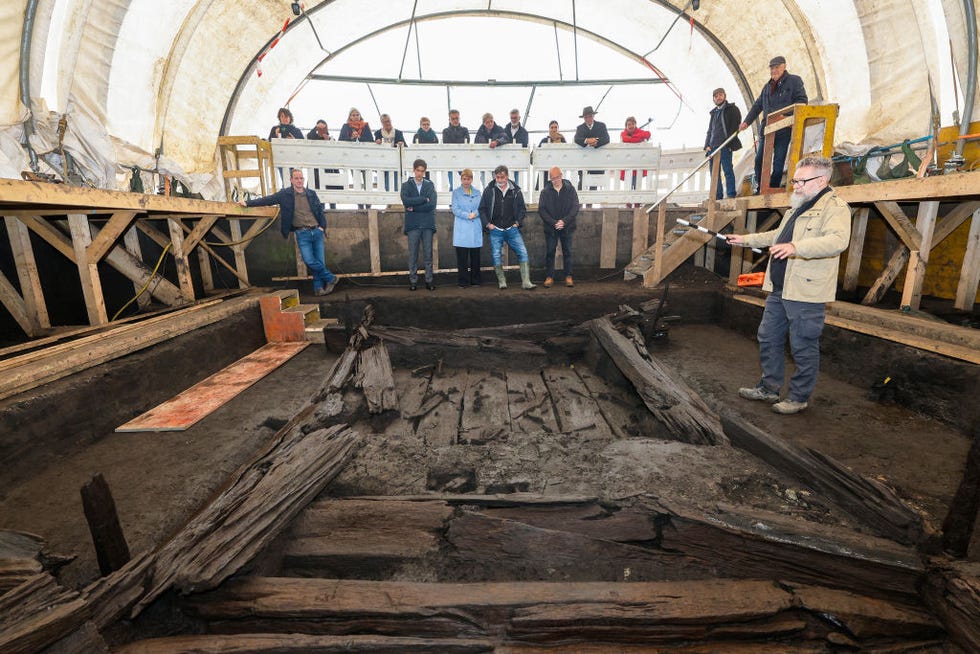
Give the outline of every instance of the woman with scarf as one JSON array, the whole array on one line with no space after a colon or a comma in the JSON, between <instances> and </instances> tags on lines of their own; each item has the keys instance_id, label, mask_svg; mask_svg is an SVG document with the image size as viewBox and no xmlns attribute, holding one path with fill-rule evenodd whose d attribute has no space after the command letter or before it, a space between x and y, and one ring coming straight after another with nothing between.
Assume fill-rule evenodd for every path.
<instances>
[{"instance_id":1,"label":"woman with scarf","mask_svg":"<svg viewBox=\"0 0 980 654\"><path fill-rule=\"evenodd\" d=\"M649 141L651 137L651 133L638 127L635 117L631 116L625 120L625 128L621 133L621 141L624 143L641 143ZM631 189L635 191L637 183L637 171L633 169L632 174ZM625 180L626 171L621 171L621 180ZM647 171L643 169L642 175L647 177Z\"/></svg>"},{"instance_id":2,"label":"woman with scarf","mask_svg":"<svg viewBox=\"0 0 980 654\"><path fill-rule=\"evenodd\" d=\"M351 108L347 122L342 126L338 140L352 142L374 142L373 134L367 122L363 120L358 109Z\"/></svg>"}]
</instances>

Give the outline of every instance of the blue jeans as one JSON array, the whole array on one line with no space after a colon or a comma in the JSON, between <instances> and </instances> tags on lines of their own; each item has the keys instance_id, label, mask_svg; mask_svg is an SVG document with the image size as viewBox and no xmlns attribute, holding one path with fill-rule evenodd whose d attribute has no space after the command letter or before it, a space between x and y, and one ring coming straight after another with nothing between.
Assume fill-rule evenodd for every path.
<instances>
[{"instance_id":1,"label":"blue jeans","mask_svg":"<svg viewBox=\"0 0 980 654\"><path fill-rule=\"evenodd\" d=\"M294 231L299 249L304 263L313 276L314 291L316 291L335 281L336 277L325 265L324 242L324 233L320 228L298 230Z\"/></svg>"},{"instance_id":2,"label":"blue jeans","mask_svg":"<svg viewBox=\"0 0 980 654\"><path fill-rule=\"evenodd\" d=\"M550 229L546 229L544 233L546 241L546 277L550 278L554 278L554 271L557 243L561 242L563 258L564 276L568 277L572 276L572 239L573 231L566 228L560 230Z\"/></svg>"},{"instance_id":3,"label":"blue jeans","mask_svg":"<svg viewBox=\"0 0 980 654\"><path fill-rule=\"evenodd\" d=\"M790 380L788 399L799 402L807 402L814 389L818 376L820 355L819 342L825 319L825 304L786 300L778 293L772 292L767 299L763 316L757 334L760 346L760 361L763 372L760 386L770 391L779 392L782 388L785 376L785 343L788 332L791 352L796 368Z\"/></svg>"},{"instance_id":4,"label":"blue jeans","mask_svg":"<svg viewBox=\"0 0 980 654\"><path fill-rule=\"evenodd\" d=\"M433 261L432 257L433 249L432 245L433 241L434 229L425 228L423 229L414 229L407 232L408 246L408 255L409 281L413 284L417 284L418 249L421 242L423 257L423 263L425 271L425 282L432 282L433 278Z\"/></svg>"},{"instance_id":5,"label":"blue jeans","mask_svg":"<svg viewBox=\"0 0 980 654\"><path fill-rule=\"evenodd\" d=\"M774 188L779 187L782 177L792 133L792 128L785 128L776 132L774 136L773 159L769 187ZM761 180L763 161L764 141L760 140L757 147L755 163L755 175L758 192L761 192L762 186Z\"/></svg>"},{"instance_id":6,"label":"blue jeans","mask_svg":"<svg viewBox=\"0 0 980 654\"><path fill-rule=\"evenodd\" d=\"M722 175L719 177L716 194L716 199L721 199L724 197L733 198L737 196L735 175L733 165L733 154L730 148L724 147L718 155L719 156Z\"/></svg>"},{"instance_id":7,"label":"blue jeans","mask_svg":"<svg viewBox=\"0 0 980 654\"><path fill-rule=\"evenodd\" d=\"M491 249L491 253L494 266L498 266L502 265L502 247L504 242L506 242L511 251L517 255L519 263L528 261L527 251L521 235L520 230L516 227L512 227L507 229L496 228L489 231L489 238Z\"/></svg>"}]
</instances>

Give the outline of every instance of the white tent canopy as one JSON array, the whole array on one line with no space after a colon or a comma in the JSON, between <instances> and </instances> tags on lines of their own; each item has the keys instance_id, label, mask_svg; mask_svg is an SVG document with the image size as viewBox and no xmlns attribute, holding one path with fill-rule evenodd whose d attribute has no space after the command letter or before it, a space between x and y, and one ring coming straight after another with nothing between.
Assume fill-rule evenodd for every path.
<instances>
[{"instance_id":1,"label":"white tent canopy","mask_svg":"<svg viewBox=\"0 0 980 654\"><path fill-rule=\"evenodd\" d=\"M650 118L664 147L698 144L703 137L712 88L723 85L745 112L768 77L767 60L776 53L786 57L791 71L802 76L812 101L840 104L837 142L890 143L931 133L934 105L941 124L951 124L958 106L954 90L967 88L968 50L964 0L702 0L697 11L688 0L542 0L534 4L516 0L328 0L307 2L298 20L285 0L98 0L7 0L0 5L0 114L0 176L17 176L24 164L15 157L27 113L21 101L21 51L30 55L25 69L41 149L57 145L57 119L68 114L64 148L84 163L93 184L111 185L114 164L154 166L152 154L163 144L163 167L201 175L190 179L198 187L213 173L215 140L220 132L266 135L279 106L289 103L301 127L325 117L335 135L350 106L358 106L376 127L377 110L393 113L401 129L413 133L420 115L430 115L435 128L442 128L449 104L462 110L465 124L476 127L481 112L490 110L503 122L510 107L531 108L527 126L535 131L555 117L566 131L574 128L582 106L601 102L601 119L618 132L626 115ZM395 83L398 79L469 82L484 80L527 82L524 87L421 86ZM574 80L659 79L658 70L670 83L576 87ZM386 79L392 84L308 80L311 75ZM259 61L289 19L289 27Z\"/></svg>"}]
</instances>

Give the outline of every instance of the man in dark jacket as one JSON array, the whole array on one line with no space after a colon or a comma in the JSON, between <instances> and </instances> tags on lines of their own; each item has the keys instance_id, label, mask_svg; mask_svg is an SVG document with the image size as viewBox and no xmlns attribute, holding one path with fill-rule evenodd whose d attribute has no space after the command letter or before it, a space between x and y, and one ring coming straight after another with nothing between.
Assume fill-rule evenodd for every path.
<instances>
[{"instance_id":1,"label":"man in dark jacket","mask_svg":"<svg viewBox=\"0 0 980 654\"><path fill-rule=\"evenodd\" d=\"M520 188L509 180L509 169L504 165L498 165L494 171L495 181L487 186L482 196L478 210L484 230L488 232L491 246L491 252L499 287L503 289L507 287L506 280L502 265L502 246L505 241L518 258L523 288L528 291L537 287L530 280L528 254L520 232L526 213L526 204Z\"/></svg>"},{"instance_id":2,"label":"man in dark jacket","mask_svg":"<svg viewBox=\"0 0 980 654\"><path fill-rule=\"evenodd\" d=\"M592 148L598 148L608 144L611 141L605 124L594 120L595 112L592 106L586 106L583 110L581 117L585 121L577 127L574 138L574 142L581 147ZM605 172L601 170L589 170L587 174L594 175L601 175ZM583 181L580 174L579 184L579 188L582 188ZM590 190L596 188L595 186L589 186Z\"/></svg>"},{"instance_id":3,"label":"man in dark jacket","mask_svg":"<svg viewBox=\"0 0 980 654\"><path fill-rule=\"evenodd\" d=\"M477 144L488 144L492 148L510 143L511 139L506 130L495 123L493 115L490 113L483 114L483 123L476 133L473 142Z\"/></svg>"},{"instance_id":4,"label":"man in dark jacket","mask_svg":"<svg viewBox=\"0 0 980 654\"><path fill-rule=\"evenodd\" d=\"M435 290L433 279L433 237L436 230L435 217L437 194L433 183L425 177L427 163L421 159L416 159L413 163L413 176L403 183L400 190L401 201L405 208L405 218L404 231L408 240L408 260L410 291L417 290L417 275L418 249L421 242L422 246L426 288L431 291Z\"/></svg>"},{"instance_id":5,"label":"man in dark jacket","mask_svg":"<svg viewBox=\"0 0 980 654\"><path fill-rule=\"evenodd\" d=\"M274 194L246 201L242 200L240 204L247 207L276 205L280 206L281 232L284 238L288 238L289 232L295 232L297 244L300 250L303 261L313 276L314 290L315 296L327 295L333 291L337 281L336 276L325 266L324 239L326 224L324 206L314 191L306 188L303 171L295 168L291 173L291 186L280 190Z\"/></svg>"},{"instance_id":6,"label":"man in dark jacket","mask_svg":"<svg viewBox=\"0 0 980 654\"><path fill-rule=\"evenodd\" d=\"M562 251L565 280L565 285L569 287L574 286L572 274L572 236L576 226L576 219L580 206L577 192L572 184L563 178L560 167L552 167L549 172L550 184L546 184L540 195L538 212L543 224L546 241L546 278L543 285L547 288L553 286L556 247L560 239Z\"/></svg>"},{"instance_id":7,"label":"man in dark jacket","mask_svg":"<svg viewBox=\"0 0 980 654\"><path fill-rule=\"evenodd\" d=\"M710 155L733 134L738 132L741 117L741 113L737 106L727 101L725 89L721 88L716 88L713 93L714 108L710 112L709 124L704 147L706 154ZM733 166L733 152L741 149L742 145L739 139L736 135L718 154L722 171L724 175L725 196L723 196L723 181L719 179L717 188L716 199L724 197L733 198L737 193L735 176Z\"/></svg>"},{"instance_id":8,"label":"man in dark jacket","mask_svg":"<svg viewBox=\"0 0 980 654\"><path fill-rule=\"evenodd\" d=\"M786 72L786 59L780 55L770 60L770 80L763 88L758 98L749 110L739 127L739 131L746 129L761 114L763 127L770 113L788 106L799 103L806 104L808 100L802 78ZM774 136L773 159L769 187L775 188L780 186L792 132L792 127L787 127L776 132ZM757 194L762 186L763 143L764 139L761 135L756 150L755 173Z\"/></svg>"},{"instance_id":9,"label":"man in dark jacket","mask_svg":"<svg viewBox=\"0 0 980 654\"><path fill-rule=\"evenodd\" d=\"M451 108L448 115L449 119L449 125L443 131L443 144L466 144L470 142L470 136L468 128L460 124L460 111ZM454 180L453 171L448 171L449 191L454 190Z\"/></svg>"}]
</instances>

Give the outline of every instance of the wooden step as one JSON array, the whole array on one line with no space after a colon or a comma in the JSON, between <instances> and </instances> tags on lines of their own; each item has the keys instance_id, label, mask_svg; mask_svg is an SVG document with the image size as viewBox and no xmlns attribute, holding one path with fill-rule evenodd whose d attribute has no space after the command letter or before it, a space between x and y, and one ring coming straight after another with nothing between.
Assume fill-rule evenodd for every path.
<instances>
[{"instance_id":1,"label":"wooden step","mask_svg":"<svg viewBox=\"0 0 980 654\"><path fill-rule=\"evenodd\" d=\"M302 342L307 340L306 327L320 320L319 304L300 304L298 291L294 289L283 289L262 296L260 303L264 331L268 342Z\"/></svg>"},{"instance_id":2,"label":"wooden step","mask_svg":"<svg viewBox=\"0 0 980 654\"><path fill-rule=\"evenodd\" d=\"M306 340L315 343L325 344L324 328L338 325L338 319L334 318L318 318L318 319L308 322L305 327Z\"/></svg>"},{"instance_id":3,"label":"wooden step","mask_svg":"<svg viewBox=\"0 0 980 654\"><path fill-rule=\"evenodd\" d=\"M319 320L320 320L320 308L319 304L297 304L283 309L283 313L298 313L302 315L304 323L307 326Z\"/></svg>"}]
</instances>

